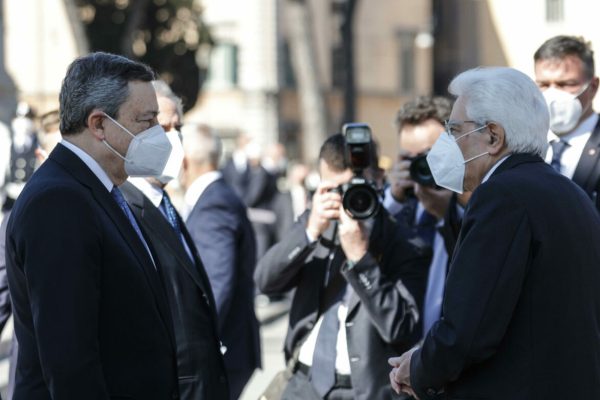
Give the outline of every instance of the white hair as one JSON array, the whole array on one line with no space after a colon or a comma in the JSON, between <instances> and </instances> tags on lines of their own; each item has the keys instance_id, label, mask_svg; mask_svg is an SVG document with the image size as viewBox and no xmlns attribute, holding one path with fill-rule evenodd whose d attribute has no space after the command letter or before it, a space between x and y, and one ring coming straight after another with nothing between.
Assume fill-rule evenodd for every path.
<instances>
[{"instance_id":1,"label":"white hair","mask_svg":"<svg viewBox=\"0 0 600 400\"><path fill-rule=\"evenodd\" d=\"M507 147L513 153L531 153L544 156L548 146L547 137L549 126L549 112L544 98L536 84L525 74L513 68L501 67L480 67L463 72L453 79L449 86L449 92L456 96L461 96L465 99L466 114L469 119L484 124L490 122L496 122L504 128Z\"/></svg>"},{"instance_id":2,"label":"white hair","mask_svg":"<svg viewBox=\"0 0 600 400\"><path fill-rule=\"evenodd\" d=\"M208 163L217 169L220 160L222 149L221 139L210 126L203 124L187 124L182 127L182 132L184 152L186 156L191 162L199 165Z\"/></svg>"}]
</instances>

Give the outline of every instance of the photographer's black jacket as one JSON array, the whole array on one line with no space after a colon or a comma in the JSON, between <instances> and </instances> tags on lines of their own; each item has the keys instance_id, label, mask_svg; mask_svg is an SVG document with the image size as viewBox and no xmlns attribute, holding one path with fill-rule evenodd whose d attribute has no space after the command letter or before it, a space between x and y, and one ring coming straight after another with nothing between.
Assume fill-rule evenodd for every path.
<instances>
[{"instance_id":1,"label":"photographer's black jacket","mask_svg":"<svg viewBox=\"0 0 600 400\"><path fill-rule=\"evenodd\" d=\"M348 303L346 330L353 385L356 399L393 399L388 377L390 369L386 358L401 354L415 344L421 333L419 312L415 298L423 298L427 274L427 259L417 256L410 244L399 235L395 223L384 209L377 216L371 236L369 251L351 270L342 267L342 274L353 290ZM289 317L289 327L285 342L285 355L288 360L296 347L300 345L314 326L319 316L320 303L328 289L323 284L327 266L327 259L331 250L320 241L309 243L305 231L308 215L306 211L285 238L269 250L259 262L255 274L256 283L261 291L268 294L281 293L296 289ZM345 261L343 255L333 261L341 264Z\"/></svg>"}]
</instances>

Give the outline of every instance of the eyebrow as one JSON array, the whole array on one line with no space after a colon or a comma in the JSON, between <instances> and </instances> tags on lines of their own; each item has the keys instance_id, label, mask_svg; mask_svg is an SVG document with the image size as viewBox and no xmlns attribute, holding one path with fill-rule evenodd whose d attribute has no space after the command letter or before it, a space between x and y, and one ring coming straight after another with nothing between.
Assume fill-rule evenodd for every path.
<instances>
[{"instance_id":1,"label":"eyebrow","mask_svg":"<svg viewBox=\"0 0 600 400\"><path fill-rule=\"evenodd\" d=\"M153 118L157 116L159 112L157 111L147 111L142 113L136 118L138 119L142 119L146 117L150 117Z\"/></svg>"}]
</instances>

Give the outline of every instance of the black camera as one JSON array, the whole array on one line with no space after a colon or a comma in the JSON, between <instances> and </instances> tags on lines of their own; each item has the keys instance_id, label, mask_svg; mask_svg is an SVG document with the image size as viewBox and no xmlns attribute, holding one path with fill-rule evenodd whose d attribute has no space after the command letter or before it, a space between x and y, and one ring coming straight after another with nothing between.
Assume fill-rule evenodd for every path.
<instances>
[{"instance_id":1,"label":"black camera","mask_svg":"<svg viewBox=\"0 0 600 400\"><path fill-rule=\"evenodd\" d=\"M364 171L371 166L371 162L375 161L373 157L374 152L372 148L371 130L367 124L361 123L348 123L343 126L342 131L345 141L345 155L347 162L352 170L354 175L349 182L337 188L342 197L342 204L346 212L354 219L368 219L377 213L379 209L379 201L377 188L374 182L370 181L364 177Z\"/></svg>"},{"instance_id":2,"label":"black camera","mask_svg":"<svg viewBox=\"0 0 600 400\"><path fill-rule=\"evenodd\" d=\"M427 153L422 153L410 159L411 163L409 169L410 176L412 180L424 186L435 187L436 185L435 181L426 158Z\"/></svg>"}]
</instances>

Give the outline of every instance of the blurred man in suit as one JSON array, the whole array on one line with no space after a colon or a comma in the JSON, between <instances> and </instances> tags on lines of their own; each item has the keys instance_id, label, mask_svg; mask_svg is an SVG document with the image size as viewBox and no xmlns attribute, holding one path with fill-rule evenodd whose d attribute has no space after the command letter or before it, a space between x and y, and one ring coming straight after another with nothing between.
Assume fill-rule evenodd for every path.
<instances>
[{"instance_id":1,"label":"blurred man in suit","mask_svg":"<svg viewBox=\"0 0 600 400\"><path fill-rule=\"evenodd\" d=\"M161 276L164 283L173 321L177 353L177 367L180 398L184 400L206 399L225 400L229 398L225 369L218 339L216 310L214 299L208 278L193 242L182 220L163 188L168 182L178 177L183 159L183 151L180 135L182 111L181 101L163 81L154 81L153 85L156 91L159 110L157 118L159 123L167 133L173 147L170 158L163 173L158 178L131 178L120 187L148 240L154 248L156 257L161 266Z\"/></svg>"},{"instance_id":2,"label":"blurred man in suit","mask_svg":"<svg viewBox=\"0 0 600 400\"><path fill-rule=\"evenodd\" d=\"M156 118L158 108L152 84L154 72L145 65L112 54L94 53L77 59L69 66L60 91L60 130L64 138L29 181L16 202L8 224L6 244L8 277L19 349L14 400L139 398L161 400L178 397L175 344L171 316L159 273L160 266L117 186L123 183L129 175L158 175L163 170L172 147Z\"/></svg>"},{"instance_id":3,"label":"blurred man in suit","mask_svg":"<svg viewBox=\"0 0 600 400\"><path fill-rule=\"evenodd\" d=\"M246 208L239 198L225 182L217 168L221 153L221 142L212 129L206 125L185 126L183 131L185 156L183 182L187 190L185 196L186 224L208 274L215 298L219 324L220 337L226 349L224 357L230 385L230 399L237 399L255 369L261 366L259 328L254 309L254 284L252 278L256 261L256 246L252 227L246 215Z\"/></svg>"},{"instance_id":4,"label":"blurred man in suit","mask_svg":"<svg viewBox=\"0 0 600 400\"><path fill-rule=\"evenodd\" d=\"M535 76L536 82L543 93L549 106L550 114L550 129L548 133L549 148L546 159L556 170L571 179L586 191L600 210L600 122L598 114L592 109L592 103L598 90L599 80L595 73L594 54L589 43L580 37L566 36L556 36L543 43L534 55Z\"/></svg>"},{"instance_id":5,"label":"blurred man in suit","mask_svg":"<svg viewBox=\"0 0 600 400\"><path fill-rule=\"evenodd\" d=\"M380 360L394 354L399 354L412 346L420 336L419 315L415 298L422 298L425 286L427 260L418 257L406 239L400 236L392 218L383 208L375 217L361 222L350 218L342 208L340 194L333 189L349 181L354 174L345 155L345 139L340 133L329 137L320 149L319 170L322 180L312 200L312 208L305 211L285 237L268 251L258 264L255 276L259 289L266 294L284 293L295 289L291 306L289 326L285 341L285 360L297 358L293 376L282 395L284 400L305 399L391 399L393 395ZM369 157L371 166L366 171L366 176L373 180L376 175L377 158L372 145Z\"/></svg>"},{"instance_id":6,"label":"blurred man in suit","mask_svg":"<svg viewBox=\"0 0 600 400\"><path fill-rule=\"evenodd\" d=\"M600 319L595 316L600 315L600 249L588 243L600 243L600 219L591 201L582 190L543 161L547 145L548 111L543 97L533 81L523 73L511 68L480 68L463 72L450 83L449 92L457 96L446 130L435 143L428 155L428 161L437 184L459 193L465 190L473 192L465 213L460 234L447 279L441 318L436 321L420 346L389 362L395 367L390 374L391 385L398 391L414 392L422 400L439 398L456 399L474 398L523 400L538 399L600 399Z\"/></svg>"}]
</instances>

